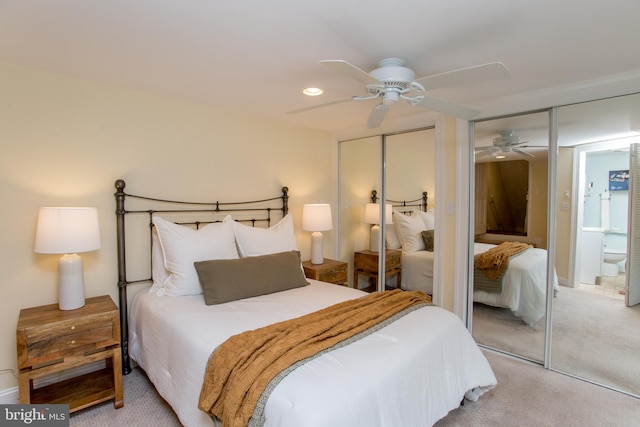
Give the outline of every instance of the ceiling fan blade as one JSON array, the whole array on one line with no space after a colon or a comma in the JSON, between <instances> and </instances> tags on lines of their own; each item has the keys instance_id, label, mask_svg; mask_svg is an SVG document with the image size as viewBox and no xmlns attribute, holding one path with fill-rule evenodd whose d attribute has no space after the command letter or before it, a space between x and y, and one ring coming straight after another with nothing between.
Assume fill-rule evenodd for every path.
<instances>
[{"instance_id":1,"label":"ceiling fan blade","mask_svg":"<svg viewBox=\"0 0 640 427\"><path fill-rule=\"evenodd\" d=\"M424 86L426 90L445 87L458 86L479 82L507 78L511 76L509 70L500 62L495 62L484 64L428 76L414 80Z\"/></svg>"},{"instance_id":2,"label":"ceiling fan blade","mask_svg":"<svg viewBox=\"0 0 640 427\"><path fill-rule=\"evenodd\" d=\"M536 157L532 154L521 150L517 148L512 148L511 151L515 152L522 155L534 158Z\"/></svg>"},{"instance_id":3,"label":"ceiling fan blade","mask_svg":"<svg viewBox=\"0 0 640 427\"><path fill-rule=\"evenodd\" d=\"M437 98L425 96L423 100L415 105L419 106L426 109L436 111L463 119L470 120L480 113L480 111L464 106Z\"/></svg>"},{"instance_id":4,"label":"ceiling fan blade","mask_svg":"<svg viewBox=\"0 0 640 427\"><path fill-rule=\"evenodd\" d=\"M353 97L349 98L347 98L329 102L310 106L301 108L294 110L288 111L287 114L295 114L315 109L324 107L341 103L353 100Z\"/></svg>"},{"instance_id":5,"label":"ceiling fan blade","mask_svg":"<svg viewBox=\"0 0 640 427\"><path fill-rule=\"evenodd\" d=\"M341 60L321 60L320 63L336 71L346 74L359 81L365 84L380 84L380 81L372 76L368 73L353 65L345 61Z\"/></svg>"},{"instance_id":6,"label":"ceiling fan blade","mask_svg":"<svg viewBox=\"0 0 640 427\"><path fill-rule=\"evenodd\" d=\"M474 148L476 151L481 150L488 150L492 148L494 148L494 146L480 146L478 147L474 147Z\"/></svg>"},{"instance_id":7,"label":"ceiling fan blade","mask_svg":"<svg viewBox=\"0 0 640 427\"><path fill-rule=\"evenodd\" d=\"M381 104L377 104L372 110L368 119L367 126L370 129L379 127L383 121L386 115L389 108L387 105Z\"/></svg>"},{"instance_id":8,"label":"ceiling fan blade","mask_svg":"<svg viewBox=\"0 0 640 427\"><path fill-rule=\"evenodd\" d=\"M476 158L486 156L492 154L492 151L490 150L483 150L485 151L476 152L475 155Z\"/></svg>"}]
</instances>

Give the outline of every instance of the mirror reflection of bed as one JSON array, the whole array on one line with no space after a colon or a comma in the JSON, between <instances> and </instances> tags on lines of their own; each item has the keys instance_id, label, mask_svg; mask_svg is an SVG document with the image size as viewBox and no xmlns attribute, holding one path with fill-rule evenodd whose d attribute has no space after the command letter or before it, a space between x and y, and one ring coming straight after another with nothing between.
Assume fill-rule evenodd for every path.
<instances>
[{"instance_id":1,"label":"mirror reflection of bed","mask_svg":"<svg viewBox=\"0 0 640 427\"><path fill-rule=\"evenodd\" d=\"M546 277L547 251L531 244L512 241L497 243L474 243L474 256L479 260L484 256L492 265L505 260L502 270L488 277L488 272L479 268L474 268L474 301L489 306L508 309L520 321L532 326L536 324L545 313L546 295ZM402 290L419 290L433 294L433 246L429 247L423 236L437 228L432 212L425 208L426 204L404 204L394 205L393 216L393 226L387 228L387 248L402 250Z\"/></svg>"}]
</instances>

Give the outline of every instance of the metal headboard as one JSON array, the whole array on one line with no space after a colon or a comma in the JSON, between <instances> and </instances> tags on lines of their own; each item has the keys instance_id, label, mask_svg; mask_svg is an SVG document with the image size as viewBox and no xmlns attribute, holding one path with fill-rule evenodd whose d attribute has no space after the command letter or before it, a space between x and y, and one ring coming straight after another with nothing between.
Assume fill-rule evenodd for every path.
<instances>
[{"instance_id":1,"label":"metal headboard","mask_svg":"<svg viewBox=\"0 0 640 427\"><path fill-rule=\"evenodd\" d=\"M116 203L117 237L118 288L119 294L121 347L122 357L122 370L125 375L131 372L131 362L129 357L128 340L128 318L127 285L152 281L151 272L148 277L132 280L127 278L127 262L125 246L125 226L127 215L147 215L149 223L149 242L151 242L153 225L153 214L165 214L178 215L183 220L175 223L198 228L202 225L222 221L223 217L230 214L236 214L240 216L236 221L249 223L253 226L262 225L270 227L274 213L280 213L283 218L288 212L288 188L283 186L281 195L266 199L235 202L199 202L168 200L144 196L129 194L125 192L125 180L116 180L115 185L116 190L114 194ZM145 209L127 210L125 206L125 199L138 199ZM195 219L205 216L205 220Z\"/></svg>"},{"instance_id":2,"label":"metal headboard","mask_svg":"<svg viewBox=\"0 0 640 427\"><path fill-rule=\"evenodd\" d=\"M417 208L422 211L426 212L428 204L428 193L425 191L423 191L421 197L414 200L402 200L402 201L387 199L386 201L392 204L392 207L399 209L403 213L407 213L411 210L405 211L402 209L413 208ZM379 199L377 196L377 190L371 190L371 202L376 204Z\"/></svg>"}]
</instances>

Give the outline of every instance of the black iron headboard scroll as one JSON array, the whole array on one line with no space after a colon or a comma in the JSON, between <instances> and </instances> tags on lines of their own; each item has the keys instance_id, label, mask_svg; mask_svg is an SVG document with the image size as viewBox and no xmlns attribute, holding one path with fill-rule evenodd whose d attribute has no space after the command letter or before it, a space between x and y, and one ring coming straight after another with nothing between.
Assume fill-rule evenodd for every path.
<instances>
[{"instance_id":1,"label":"black iron headboard scroll","mask_svg":"<svg viewBox=\"0 0 640 427\"><path fill-rule=\"evenodd\" d=\"M405 201L405 200L400 201L396 200L387 199L386 202L391 203L394 208L410 208L415 207L422 211L426 212L428 209L428 194L425 190L419 199ZM376 204L379 199L377 196L377 190L371 190L371 202Z\"/></svg>"},{"instance_id":2,"label":"black iron headboard scroll","mask_svg":"<svg viewBox=\"0 0 640 427\"><path fill-rule=\"evenodd\" d=\"M288 212L288 187L282 187L280 196L265 199L236 202L197 202L169 200L129 194L125 192L126 182L120 179L115 182L116 193L114 193L116 204L117 236L118 289L119 293L121 349L122 355L122 370L125 375L131 372L131 364L128 345L128 316L127 285L152 281L151 272L148 277L136 280L129 280L127 276L127 259L125 249L125 220L127 215L134 214L147 214L149 219L149 242L151 242L153 215L165 213L179 216L181 220L176 223L197 228L208 223L219 222L228 214L238 214L242 218L233 218L237 221L249 223L253 226L260 224L269 227L272 221L272 213L281 213L283 218ZM125 209L125 199L137 199L150 207L146 209L130 210ZM203 221L199 219L203 215L209 217ZM198 220L193 219L198 216Z\"/></svg>"}]
</instances>

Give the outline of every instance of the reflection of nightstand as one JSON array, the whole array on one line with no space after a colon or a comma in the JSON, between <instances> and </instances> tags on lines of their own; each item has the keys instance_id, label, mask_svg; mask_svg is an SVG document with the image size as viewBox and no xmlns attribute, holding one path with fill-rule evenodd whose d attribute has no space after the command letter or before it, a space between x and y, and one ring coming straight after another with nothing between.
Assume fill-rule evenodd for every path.
<instances>
[{"instance_id":1,"label":"reflection of nightstand","mask_svg":"<svg viewBox=\"0 0 640 427\"><path fill-rule=\"evenodd\" d=\"M377 290L378 274L378 267L379 253L366 250L354 252L354 287L358 287L358 279L359 275L364 275L373 279L373 284L363 290L370 292ZM396 250L386 249L385 258L386 263L385 268L385 281L389 276L397 275L397 287L400 288L401 278L401 263L402 251Z\"/></svg>"},{"instance_id":2,"label":"reflection of nightstand","mask_svg":"<svg viewBox=\"0 0 640 427\"><path fill-rule=\"evenodd\" d=\"M340 285L347 285L347 275L348 263L325 258L323 264L312 264L309 260L302 263L305 275L308 278Z\"/></svg>"},{"instance_id":3,"label":"reflection of nightstand","mask_svg":"<svg viewBox=\"0 0 640 427\"><path fill-rule=\"evenodd\" d=\"M70 404L70 413L107 400L114 400L114 407L119 408L123 406L123 396L121 366L119 311L108 295L86 299L86 305L76 310L60 311L57 304L21 309L17 327L17 353L19 372L19 404ZM33 383L36 379L91 364L96 362L105 362L105 368L34 389Z\"/></svg>"}]
</instances>

